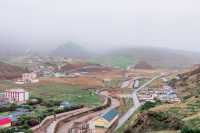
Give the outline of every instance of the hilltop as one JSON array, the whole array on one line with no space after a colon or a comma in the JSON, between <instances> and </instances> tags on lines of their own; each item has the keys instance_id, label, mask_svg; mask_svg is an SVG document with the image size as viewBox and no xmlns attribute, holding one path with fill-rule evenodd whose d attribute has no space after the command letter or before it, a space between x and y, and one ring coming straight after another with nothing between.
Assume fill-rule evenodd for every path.
<instances>
[{"instance_id":1,"label":"hilltop","mask_svg":"<svg viewBox=\"0 0 200 133\"><path fill-rule=\"evenodd\" d=\"M89 52L82 47L80 45L73 42L69 42L67 43L59 46L49 54L52 54L50 55L57 56L67 57L74 58L86 58L90 55Z\"/></svg>"},{"instance_id":2,"label":"hilltop","mask_svg":"<svg viewBox=\"0 0 200 133\"><path fill-rule=\"evenodd\" d=\"M22 73L24 73L28 71L26 70L25 70L19 67L11 65L6 63L0 62L0 80L8 80L17 78L21 77Z\"/></svg>"}]
</instances>

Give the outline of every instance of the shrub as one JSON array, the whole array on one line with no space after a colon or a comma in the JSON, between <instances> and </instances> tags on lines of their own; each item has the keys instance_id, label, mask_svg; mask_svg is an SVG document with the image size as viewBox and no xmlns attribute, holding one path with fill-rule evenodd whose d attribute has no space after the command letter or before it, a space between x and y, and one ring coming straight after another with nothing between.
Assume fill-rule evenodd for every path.
<instances>
[{"instance_id":1,"label":"shrub","mask_svg":"<svg viewBox=\"0 0 200 133\"><path fill-rule=\"evenodd\" d=\"M11 104L6 106L0 107L0 112L2 112L15 111L17 107L17 105L15 104Z\"/></svg>"},{"instance_id":2,"label":"shrub","mask_svg":"<svg viewBox=\"0 0 200 133\"><path fill-rule=\"evenodd\" d=\"M149 101L145 103L140 109L142 112L146 110L150 110L149 109L154 107L162 103L159 101L153 102L149 102Z\"/></svg>"},{"instance_id":3,"label":"shrub","mask_svg":"<svg viewBox=\"0 0 200 133\"><path fill-rule=\"evenodd\" d=\"M0 133L14 133L15 131L15 129L13 128L2 128L4 129L0 129Z\"/></svg>"},{"instance_id":4,"label":"shrub","mask_svg":"<svg viewBox=\"0 0 200 133\"><path fill-rule=\"evenodd\" d=\"M200 133L200 129L192 129L188 127L184 127L181 129L181 133Z\"/></svg>"}]
</instances>

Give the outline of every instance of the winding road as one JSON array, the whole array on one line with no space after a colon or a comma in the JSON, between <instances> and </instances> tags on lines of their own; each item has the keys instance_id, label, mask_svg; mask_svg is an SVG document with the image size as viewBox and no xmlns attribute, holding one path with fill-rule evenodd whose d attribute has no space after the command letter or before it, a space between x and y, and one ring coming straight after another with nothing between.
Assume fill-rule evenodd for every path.
<instances>
[{"instance_id":1,"label":"winding road","mask_svg":"<svg viewBox=\"0 0 200 133\"><path fill-rule=\"evenodd\" d=\"M139 91L150 84L155 80L160 78L165 75L162 74L160 75L158 75L154 77L143 85L136 90L133 91L132 95L133 103L134 103L133 107L128 110L128 112L127 112L120 118L117 126L115 130L116 130L123 126L126 121L128 121L128 120L139 108L140 107L142 106L142 103L140 103L137 96L137 92Z\"/></svg>"}]
</instances>

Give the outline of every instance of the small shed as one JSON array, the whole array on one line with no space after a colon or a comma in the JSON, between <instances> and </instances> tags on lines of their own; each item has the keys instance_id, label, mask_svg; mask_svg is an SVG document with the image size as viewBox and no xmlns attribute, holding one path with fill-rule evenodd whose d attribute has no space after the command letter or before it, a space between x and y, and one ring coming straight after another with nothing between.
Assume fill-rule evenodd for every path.
<instances>
[{"instance_id":1,"label":"small shed","mask_svg":"<svg viewBox=\"0 0 200 133\"><path fill-rule=\"evenodd\" d=\"M74 105L67 101L63 101L60 103L60 107L58 108L63 109L64 109L70 108Z\"/></svg>"}]
</instances>

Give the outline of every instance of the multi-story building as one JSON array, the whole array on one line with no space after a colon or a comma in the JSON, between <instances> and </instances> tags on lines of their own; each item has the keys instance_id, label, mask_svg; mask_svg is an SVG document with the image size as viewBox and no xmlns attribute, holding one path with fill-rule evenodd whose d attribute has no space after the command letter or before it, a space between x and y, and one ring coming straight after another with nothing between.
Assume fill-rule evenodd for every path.
<instances>
[{"instance_id":1,"label":"multi-story building","mask_svg":"<svg viewBox=\"0 0 200 133\"><path fill-rule=\"evenodd\" d=\"M19 104L26 103L27 100L29 100L29 92L28 92L23 89L17 88L19 89L11 89L7 90L4 92L5 98L7 98L8 99L10 103L15 103Z\"/></svg>"}]
</instances>

